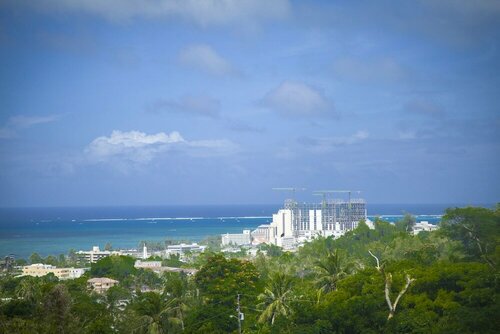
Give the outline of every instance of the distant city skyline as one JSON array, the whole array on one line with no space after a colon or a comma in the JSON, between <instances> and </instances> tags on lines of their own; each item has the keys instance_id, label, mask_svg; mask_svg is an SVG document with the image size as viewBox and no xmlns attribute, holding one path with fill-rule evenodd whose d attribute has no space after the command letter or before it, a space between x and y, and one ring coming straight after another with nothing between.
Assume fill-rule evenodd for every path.
<instances>
[{"instance_id":1,"label":"distant city skyline","mask_svg":"<svg viewBox=\"0 0 500 334\"><path fill-rule=\"evenodd\" d=\"M161 0L144 3L133 1L40 0L35 2L6 0L0 6L0 206L174 205L187 204L280 204L286 195L270 190L275 187L305 187L308 191L297 196L307 201L322 200L310 194L313 190L334 189L360 190L368 203L494 203L500 201L500 108L497 101L500 84L500 2L484 1L345 2L341 1L212 1L208 2Z\"/></svg>"}]
</instances>

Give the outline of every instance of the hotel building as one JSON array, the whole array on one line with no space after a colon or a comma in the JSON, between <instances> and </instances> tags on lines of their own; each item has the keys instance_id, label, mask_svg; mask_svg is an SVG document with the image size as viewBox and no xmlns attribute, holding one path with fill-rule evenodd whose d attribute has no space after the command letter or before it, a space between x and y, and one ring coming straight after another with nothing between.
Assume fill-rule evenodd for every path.
<instances>
[{"instance_id":1,"label":"hotel building","mask_svg":"<svg viewBox=\"0 0 500 334\"><path fill-rule=\"evenodd\" d=\"M73 279L81 277L85 271L83 268L58 268L52 265L37 263L39 264L35 264L24 266L22 272L22 276L28 276L41 277L51 273L55 275L58 279L62 280L69 279Z\"/></svg>"},{"instance_id":2,"label":"hotel building","mask_svg":"<svg viewBox=\"0 0 500 334\"><path fill-rule=\"evenodd\" d=\"M263 243L268 243L277 245L286 248L293 248L295 244L320 236L326 237L331 236L335 238L341 236L346 232L355 229L360 221L366 221L369 227L373 225L367 220L366 203L363 199L350 199L349 201L339 200L325 200L320 203L299 203L293 200L286 200L283 208L273 215L273 219L271 224L261 225L251 233L254 244Z\"/></svg>"}]
</instances>

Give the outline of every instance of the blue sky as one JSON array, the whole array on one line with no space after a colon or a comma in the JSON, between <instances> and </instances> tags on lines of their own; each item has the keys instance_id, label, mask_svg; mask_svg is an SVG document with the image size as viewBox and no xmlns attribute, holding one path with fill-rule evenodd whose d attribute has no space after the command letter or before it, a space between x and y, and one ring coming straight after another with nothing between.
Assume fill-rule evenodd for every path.
<instances>
[{"instance_id":1,"label":"blue sky","mask_svg":"<svg viewBox=\"0 0 500 334\"><path fill-rule=\"evenodd\" d=\"M253 203L278 203L285 197L270 188L297 186L309 189L300 199L311 200L310 191L320 189L359 189L370 203L491 203L500 200L500 112L498 102L500 82L500 2L491 0L469 1L277 1L67 0L9 1L0 3L0 206L127 205Z\"/></svg>"}]
</instances>

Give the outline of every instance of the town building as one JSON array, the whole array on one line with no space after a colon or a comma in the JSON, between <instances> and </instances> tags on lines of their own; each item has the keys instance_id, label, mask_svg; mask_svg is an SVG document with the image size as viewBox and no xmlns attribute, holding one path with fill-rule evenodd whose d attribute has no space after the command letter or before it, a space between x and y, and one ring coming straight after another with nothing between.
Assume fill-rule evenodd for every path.
<instances>
[{"instance_id":1,"label":"town building","mask_svg":"<svg viewBox=\"0 0 500 334\"><path fill-rule=\"evenodd\" d=\"M198 271L197 269L191 268L187 268L169 267L161 267L161 272L171 272L182 273L190 276L195 275Z\"/></svg>"},{"instance_id":2,"label":"town building","mask_svg":"<svg viewBox=\"0 0 500 334\"><path fill-rule=\"evenodd\" d=\"M28 276L41 277L51 273L55 275L58 279L62 280L69 279L73 279L81 277L84 273L86 269L80 268L58 268L52 265L37 263L39 264L34 264L23 267L22 272L22 276Z\"/></svg>"},{"instance_id":3,"label":"town building","mask_svg":"<svg viewBox=\"0 0 500 334\"><path fill-rule=\"evenodd\" d=\"M168 245L166 250L165 251L165 256L169 257L173 255L178 255L180 261L187 261L187 254L190 253L200 253L205 251L206 247L206 246L199 245L196 243L189 244L181 243L182 244L172 245Z\"/></svg>"},{"instance_id":4,"label":"town building","mask_svg":"<svg viewBox=\"0 0 500 334\"><path fill-rule=\"evenodd\" d=\"M305 241L310 240L318 236L326 237L331 236L335 238L340 236L351 230L355 229L360 221L367 221L366 202L362 199L336 200L324 200L320 203L299 203L291 199L285 201L283 208L273 215L272 224L261 225L251 232L251 236L254 244L263 243L268 243L280 246L286 249L293 249L299 244ZM373 224L368 223L368 226L373 228Z\"/></svg>"},{"instance_id":5,"label":"town building","mask_svg":"<svg viewBox=\"0 0 500 334\"><path fill-rule=\"evenodd\" d=\"M76 252L76 255L82 263L94 263L103 258L112 255L121 255L121 253L117 251L114 251L100 250L99 246L93 246L91 251L85 251L79 250L81 251Z\"/></svg>"},{"instance_id":6,"label":"town building","mask_svg":"<svg viewBox=\"0 0 500 334\"><path fill-rule=\"evenodd\" d=\"M90 251L85 251L81 250L75 253L82 263L94 263L98 261L103 258L113 255L118 255L131 256L140 259L147 259L150 255L145 244L144 245L142 251L136 249L120 250L111 251L109 250L102 250L97 246L93 246Z\"/></svg>"},{"instance_id":7,"label":"town building","mask_svg":"<svg viewBox=\"0 0 500 334\"><path fill-rule=\"evenodd\" d=\"M162 273L167 272L173 272L184 273L188 275L192 275L196 273L197 271L196 269L190 268L182 268L163 266L162 265L161 261L147 261L137 260L134 265L135 268L140 269L146 269L151 270L156 273L161 275Z\"/></svg>"},{"instance_id":8,"label":"town building","mask_svg":"<svg viewBox=\"0 0 500 334\"><path fill-rule=\"evenodd\" d=\"M239 234L229 234L229 233L220 235L222 236L221 241L222 246L234 245L238 246L251 244L251 230L243 230L243 233Z\"/></svg>"},{"instance_id":9,"label":"town building","mask_svg":"<svg viewBox=\"0 0 500 334\"><path fill-rule=\"evenodd\" d=\"M427 221L420 221L422 222L417 222L413 227L413 234L415 235L423 231L433 231L439 228L437 227L439 226L430 223Z\"/></svg>"},{"instance_id":10,"label":"town building","mask_svg":"<svg viewBox=\"0 0 500 334\"><path fill-rule=\"evenodd\" d=\"M152 269L161 267L162 265L161 261L148 261L136 260L134 267L138 269Z\"/></svg>"},{"instance_id":11,"label":"town building","mask_svg":"<svg viewBox=\"0 0 500 334\"><path fill-rule=\"evenodd\" d=\"M118 284L120 282L119 281L112 279L104 277L100 278L92 278L87 281L87 285L89 289L91 289L96 292L101 294L106 292L112 287Z\"/></svg>"},{"instance_id":12,"label":"town building","mask_svg":"<svg viewBox=\"0 0 500 334\"><path fill-rule=\"evenodd\" d=\"M251 232L252 242L252 244L257 245L263 243L268 243L270 238L269 234L271 229L270 230L271 225L267 224L263 224L258 226L255 230Z\"/></svg>"}]
</instances>

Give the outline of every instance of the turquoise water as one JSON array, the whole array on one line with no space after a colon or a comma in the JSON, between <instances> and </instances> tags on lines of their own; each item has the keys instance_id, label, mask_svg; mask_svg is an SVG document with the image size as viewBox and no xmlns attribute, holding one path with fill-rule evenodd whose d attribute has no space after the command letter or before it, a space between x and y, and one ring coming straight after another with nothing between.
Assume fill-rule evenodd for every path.
<instances>
[{"instance_id":1,"label":"turquoise water","mask_svg":"<svg viewBox=\"0 0 500 334\"><path fill-rule=\"evenodd\" d=\"M226 233L240 233L244 229L253 229L261 224L269 223L273 212L279 209L281 205L246 205L242 206L188 206L166 207L108 207L84 208L0 208L0 257L9 254L26 258L35 251L43 256L67 253L69 249L86 250L97 244L102 248L109 242L116 248L136 248L140 240L157 241L168 239L199 241L208 236ZM397 221L403 212L412 212L419 215L417 219L437 223L446 206L441 205L415 206L373 205L369 207L369 217L380 216L387 221Z\"/></svg>"}]
</instances>

